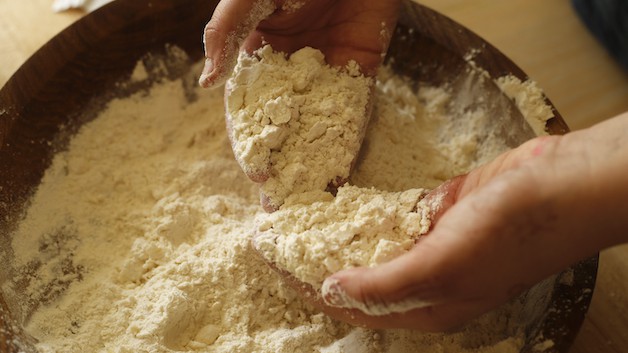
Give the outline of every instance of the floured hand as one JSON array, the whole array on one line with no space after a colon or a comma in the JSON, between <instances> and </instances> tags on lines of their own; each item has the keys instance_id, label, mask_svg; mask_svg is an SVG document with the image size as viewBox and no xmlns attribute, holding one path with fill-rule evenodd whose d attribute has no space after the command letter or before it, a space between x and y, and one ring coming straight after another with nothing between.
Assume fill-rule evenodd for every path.
<instances>
[{"instance_id":1,"label":"floured hand","mask_svg":"<svg viewBox=\"0 0 628 353\"><path fill-rule=\"evenodd\" d=\"M348 71L358 72L368 77L374 76L383 59L397 18L399 1L365 2L356 0L334 1L272 1L231 0L220 2L211 20L207 25L204 36L206 56L206 63L199 82L203 87L218 86L230 76L236 64L239 48L250 54L261 47L263 42L271 44L275 50L291 54L308 46L320 49L327 64ZM242 168L253 181L265 182L272 177L276 177L268 157L257 155L259 161L251 161L236 146L241 131L232 110L228 110L226 115L229 134L236 157ZM339 163L345 169L350 169L356 158L370 113L371 100L367 99L360 111L355 111L358 130L346 136L355 140L347 149L353 154L350 160L339 161L331 159L329 163ZM261 201L267 211L276 210L287 194L276 191L285 187L273 183L262 189ZM289 181L284 176L280 184L295 184L297 180L322 171L306 163L290 164ZM281 122L263 131L265 143L277 151L286 132L276 125L286 124ZM328 177L327 183L330 188L338 187L347 179L347 172ZM305 139L319 138L315 135L329 130L329 126L320 124L305 127L312 130ZM226 84L226 106L233 100L233 86ZM271 116L278 116L277 109L286 108L285 102L277 101ZM337 107L348 103L338 98ZM289 102L289 109L294 109L295 102ZM346 126L344 130L349 131L356 127ZM311 73L301 79L311 79ZM259 159L268 160L264 165ZM330 99L335 99L332 91Z\"/></svg>"},{"instance_id":2,"label":"floured hand","mask_svg":"<svg viewBox=\"0 0 628 353\"><path fill-rule=\"evenodd\" d=\"M433 229L408 252L386 263L373 267L358 267L338 272L325 280L321 289L324 305L337 308L359 310L362 314L326 311L338 319L375 328L411 328L426 331L442 331L458 326L503 303L550 275L606 247L627 241L628 187L624 178L628 170L628 148L622 142L628 129L628 113L593 127L560 137L555 136L538 138L502 155L491 163L444 184L425 198L435 197L441 199L443 207L438 214Z\"/></svg>"},{"instance_id":3,"label":"floured hand","mask_svg":"<svg viewBox=\"0 0 628 353\"><path fill-rule=\"evenodd\" d=\"M258 215L255 235L252 240L252 245L264 260L290 284L315 305L327 312L339 315L350 315L349 319L371 320L365 314L343 308L325 307L320 295L322 284L325 278L340 270L356 266L376 266L389 261L412 249L418 238L429 230L435 203L424 198L426 189L411 189L401 192L391 192L353 186L342 186L335 197L322 191L290 196L276 213Z\"/></svg>"},{"instance_id":4,"label":"floured hand","mask_svg":"<svg viewBox=\"0 0 628 353\"><path fill-rule=\"evenodd\" d=\"M306 46L320 49L331 66L342 67L354 60L362 69L365 75L374 76L383 59L383 55L386 51L397 20L399 5L399 0L379 1L345 0L221 0L218 5L211 19L207 25L203 36L206 56L206 64L199 80L200 86L207 87L223 84L232 72L240 49L251 53L266 43L271 44L276 50L288 53L292 53Z\"/></svg>"}]
</instances>

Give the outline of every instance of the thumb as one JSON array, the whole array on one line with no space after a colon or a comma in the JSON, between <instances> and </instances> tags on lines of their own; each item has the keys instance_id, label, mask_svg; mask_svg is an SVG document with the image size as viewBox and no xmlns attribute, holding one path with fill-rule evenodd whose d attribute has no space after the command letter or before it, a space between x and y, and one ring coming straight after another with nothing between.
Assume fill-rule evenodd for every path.
<instances>
[{"instance_id":1,"label":"thumb","mask_svg":"<svg viewBox=\"0 0 628 353\"><path fill-rule=\"evenodd\" d=\"M246 37L257 27L260 22L272 14L276 8L273 0L233 0L229 1L220 1L205 28L203 38L206 60L198 83L205 88L222 84L231 72L235 66L239 49Z\"/></svg>"},{"instance_id":2,"label":"thumb","mask_svg":"<svg viewBox=\"0 0 628 353\"><path fill-rule=\"evenodd\" d=\"M385 316L390 314L406 312L435 305L435 298L443 299L443 295L447 292L443 281L438 278L430 276L430 260L420 253L426 253L427 247L415 247L413 250L387 263L371 268L356 268L340 271L327 278L323 283L321 290L322 297L325 303L330 306L351 309L358 309L369 316Z\"/></svg>"}]
</instances>

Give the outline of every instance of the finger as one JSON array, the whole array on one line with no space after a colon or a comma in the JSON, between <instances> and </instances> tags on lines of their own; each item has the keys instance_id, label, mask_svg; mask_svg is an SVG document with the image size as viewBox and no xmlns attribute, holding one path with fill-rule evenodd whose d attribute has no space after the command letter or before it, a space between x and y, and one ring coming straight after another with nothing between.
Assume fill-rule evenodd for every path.
<instances>
[{"instance_id":1,"label":"finger","mask_svg":"<svg viewBox=\"0 0 628 353\"><path fill-rule=\"evenodd\" d=\"M449 290L448 284L453 282L443 279L444 274L442 270L430 263L429 253L437 252L440 257L447 255L430 245L427 238L409 252L387 263L371 268L356 268L338 272L325 280L322 289L322 296L327 304L334 306L359 309L367 314L378 316L432 306L445 299Z\"/></svg>"},{"instance_id":2,"label":"finger","mask_svg":"<svg viewBox=\"0 0 628 353\"><path fill-rule=\"evenodd\" d=\"M445 267L434 263L426 254L431 253L439 253L434 258L451 256L432 247L424 247L425 251L414 251L392 261L374 268L358 268L340 272L325 280L321 294L325 306L322 310L340 320L379 329L403 328L420 330L430 332L444 332L460 326L491 308L503 302L504 298L492 295L491 291L486 295L473 294L468 297L469 290L463 280L466 268L455 265L449 267L449 271L444 271ZM346 309L345 311L330 311L331 308ZM426 244L422 242L416 249Z\"/></svg>"},{"instance_id":3,"label":"finger","mask_svg":"<svg viewBox=\"0 0 628 353\"><path fill-rule=\"evenodd\" d=\"M387 310L396 306L401 310L397 312L372 310L372 305L368 313L363 312L364 306L359 304L360 309L334 305L329 305L329 288L324 288L322 296L323 300L313 301L311 303L325 313L336 319L356 325L376 329L415 329L427 332L442 332L454 330L481 314L487 306L490 306L490 302L483 298L474 298L462 300L444 300L437 302L411 300L391 305L386 305ZM356 272L368 271L367 269L362 268L353 270L351 276L359 276ZM298 290L299 287L292 286Z\"/></svg>"},{"instance_id":4,"label":"finger","mask_svg":"<svg viewBox=\"0 0 628 353\"><path fill-rule=\"evenodd\" d=\"M260 21L272 14L275 10L275 3L271 0L224 0L219 3L205 28L203 37L206 61L198 83L205 88L225 83L224 82L235 66L239 48L249 33L255 29Z\"/></svg>"}]
</instances>

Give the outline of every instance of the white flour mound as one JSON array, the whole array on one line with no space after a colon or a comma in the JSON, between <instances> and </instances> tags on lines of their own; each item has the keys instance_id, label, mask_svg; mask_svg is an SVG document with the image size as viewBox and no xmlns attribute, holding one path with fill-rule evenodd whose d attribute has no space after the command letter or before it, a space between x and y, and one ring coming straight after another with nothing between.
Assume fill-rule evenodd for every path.
<instances>
[{"instance_id":1,"label":"white flour mound","mask_svg":"<svg viewBox=\"0 0 628 353\"><path fill-rule=\"evenodd\" d=\"M248 180L234 160L225 131L221 91L202 91L197 101L188 102L182 81L164 81L147 92L112 101L96 119L84 125L65 151L57 154L32 200L26 215L12 239L15 276L3 284L3 293L20 299L27 332L38 340L37 347L42 352L356 352L483 352L518 352L522 342L517 319L509 307L486 316L463 332L448 335L399 330L371 331L336 322L310 308L266 266L250 245L257 219L266 214L258 207L258 186ZM457 145L445 136L459 133L451 128L452 117L446 114L451 99L444 89L420 87L418 95L400 80L383 74L377 84L375 113L352 182L365 190L359 196L355 187L341 188L336 201L321 193L322 203L370 200L354 214L367 222L379 219L386 231L398 224L410 238L424 231L425 223L408 223L419 219L419 212L412 209L423 191L396 192L437 183L474 166L473 134L461 136ZM367 263L383 261L411 243L395 238L361 260ZM359 225L340 222L350 230L342 235L349 237ZM346 265L329 263L324 271L331 272ZM312 227L322 212L309 215ZM371 194L370 187L392 193ZM382 207L381 198L397 199ZM287 208L300 201L288 200Z\"/></svg>"},{"instance_id":2,"label":"white flour mound","mask_svg":"<svg viewBox=\"0 0 628 353\"><path fill-rule=\"evenodd\" d=\"M315 290L319 290L324 279L337 271L356 266L374 266L388 261L411 249L419 235L427 233L430 227L429 208L425 203L420 202L427 192L422 189L413 189L402 192L385 192L352 186L342 186L335 197L328 193L317 191L290 196L279 210L271 214L259 216L258 234L255 238L255 247L267 259L280 268L286 270L301 281L310 284Z\"/></svg>"},{"instance_id":3,"label":"white flour mound","mask_svg":"<svg viewBox=\"0 0 628 353\"><path fill-rule=\"evenodd\" d=\"M227 82L227 112L231 118L232 142L236 158L247 173L254 176L269 175L261 189L273 208L278 208L289 194L325 189L329 184L349 177L350 168L359 149L366 128L369 96L372 80L360 74L356 62L352 63L342 70L328 66L321 51L307 47L299 50L287 57L284 53L275 52L268 44L253 55L241 54L233 75Z\"/></svg>"}]
</instances>

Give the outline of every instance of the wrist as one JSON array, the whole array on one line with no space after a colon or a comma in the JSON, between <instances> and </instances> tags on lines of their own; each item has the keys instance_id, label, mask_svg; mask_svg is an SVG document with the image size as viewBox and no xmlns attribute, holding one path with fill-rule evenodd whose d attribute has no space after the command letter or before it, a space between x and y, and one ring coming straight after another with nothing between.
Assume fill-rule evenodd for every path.
<instances>
[{"instance_id":1,"label":"wrist","mask_svg":"<svg viewBox=\"0 0 628 353\"><path fill-rule=\"evenodd\" d=\"M579 237L583 239L574 239L590 249L600 249L628 241L628 183L628 144L622 143L628 130L628 113L585 130L571 133L560 138L556 142L539 161L543 166L535 169L546 177L539 178L547 195L553 199L565 229L570 231L573 237Z\"/></svg>"}]
</instances>

